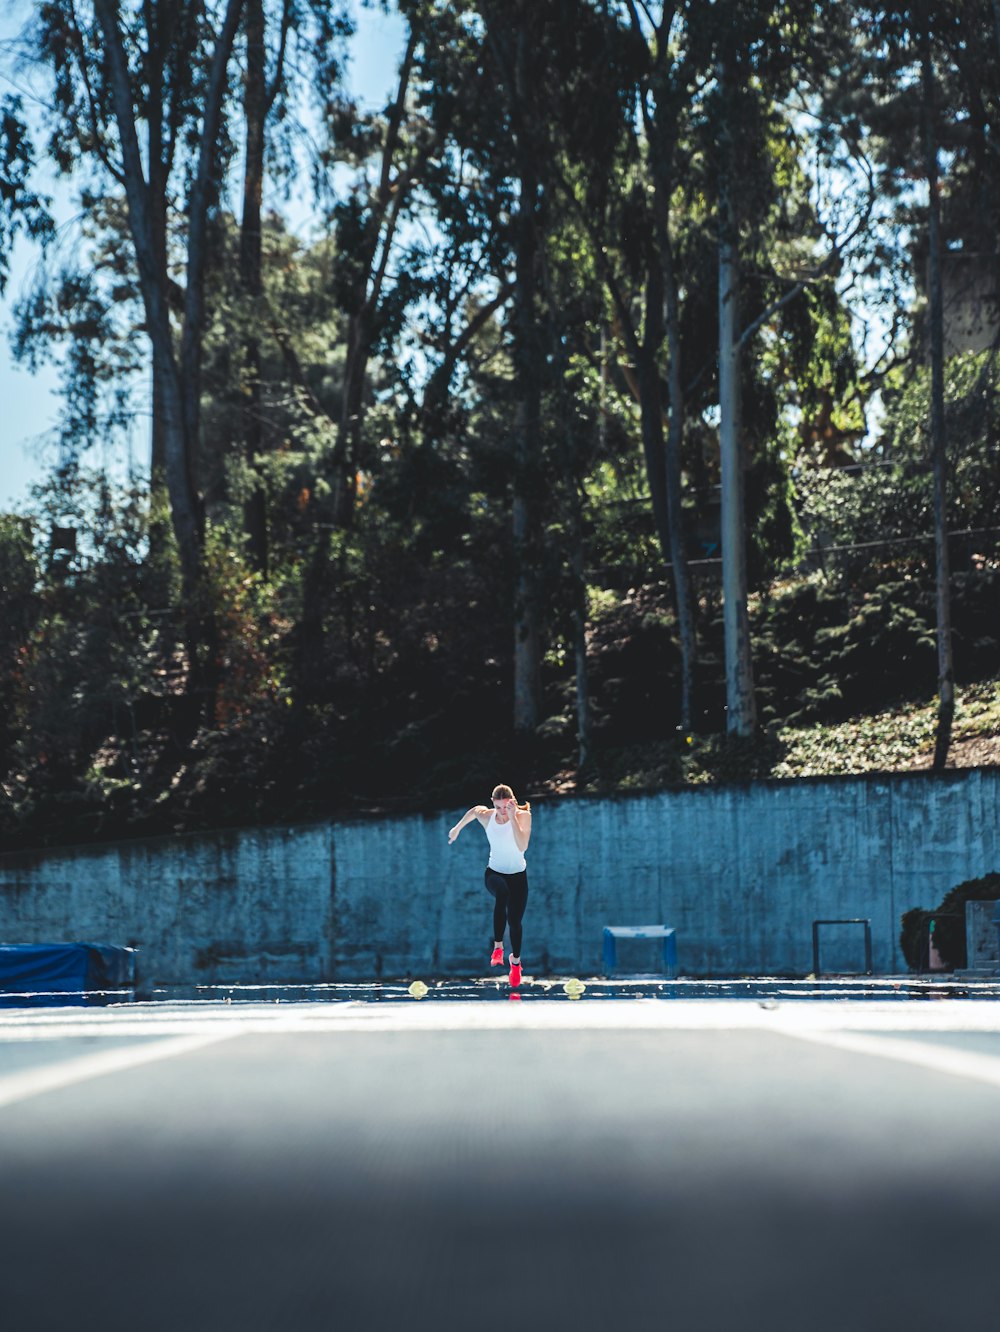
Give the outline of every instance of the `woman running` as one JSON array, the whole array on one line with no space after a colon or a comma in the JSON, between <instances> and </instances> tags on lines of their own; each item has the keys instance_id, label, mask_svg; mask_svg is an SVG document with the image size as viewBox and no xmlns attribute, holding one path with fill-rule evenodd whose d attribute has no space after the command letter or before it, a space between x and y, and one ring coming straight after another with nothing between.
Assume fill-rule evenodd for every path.
<instances>
[{"instance_id":1,"label":"woman running","mask_svg":"<svg viewBox=\"0 0 1000 1332\"><path fill-rule=\"evenodd\" d=\"M475 818L485 830L490 846L488 866L485 872L485 886L494 898L494 943L490 966L503 966L503 943L505 924L509 929L511 947L509 981L515 987L521 984L522 921L528 894L525 854L531 834L530 804L518 805L509 785L496 785L492 795L493 810L481 805L471 808L448 833L449 844L454 843L462 829Z\"/></svg>"}]
</instances>

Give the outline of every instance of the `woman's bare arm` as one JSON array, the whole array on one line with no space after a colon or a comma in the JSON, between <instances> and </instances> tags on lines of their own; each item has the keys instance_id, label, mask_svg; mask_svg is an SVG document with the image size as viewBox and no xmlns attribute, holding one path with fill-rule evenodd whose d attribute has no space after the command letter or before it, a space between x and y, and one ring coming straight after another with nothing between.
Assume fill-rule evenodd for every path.
<instances>
[{"instance_id":1,"label":"woman's bare arm","mask_svg":"<svg viewBox=\"0 0 1000 1332\"><path fill-rule=\"evenodd\" d=\"M531 816L530 803L522 807L514 807L511 814L513 832L515 843L522 854L526 851L531 836Z\"/></svg>"},{"instance_id":2,"label":"woman's bare arm","mask_svg":"<svg viewBox=\"0 0 1000 1332\"><path fill-rule=\"evenodd\" d=\"M474 819L478 819L481 823L490 813L489 809L484 806L476 806L469 809L459 822L449 831L448 836L449 844L453 843L457 838L463 828Z\"/></svg>"}]
</instances>

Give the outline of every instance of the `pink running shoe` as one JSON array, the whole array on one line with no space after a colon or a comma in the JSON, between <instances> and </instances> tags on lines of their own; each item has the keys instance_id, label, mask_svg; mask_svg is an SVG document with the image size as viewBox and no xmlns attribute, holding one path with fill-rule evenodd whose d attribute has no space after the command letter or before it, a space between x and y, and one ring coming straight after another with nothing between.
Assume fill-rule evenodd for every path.
<instances>
[{"instance_id":1,"label":"pink running shoe","mask_svg":"<svg viewBox=\"0 0 1000 1332\"><path fill-rule=\"evenodd\" d=\"M521 984L522 974L520 963L515 963L511 960L509 978L509 982L512 987L516 987Z\"/></svg>"},{"instance_id":2,"label":"pink running shoe","mask_svg":"<svg viewBox=\"0 0 1000 1332\"><path fill-rule=\"evenodd\" d=\"M490 963L491 966L502 966L504 959L502 946L494 948L492 953Z\"/></svg>"}]
</instances>

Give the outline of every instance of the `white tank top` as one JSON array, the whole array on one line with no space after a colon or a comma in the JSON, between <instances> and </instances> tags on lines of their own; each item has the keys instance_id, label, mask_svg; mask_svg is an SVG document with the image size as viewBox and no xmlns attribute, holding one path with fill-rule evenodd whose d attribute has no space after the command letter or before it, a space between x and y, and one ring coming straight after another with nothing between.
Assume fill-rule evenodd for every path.
<instances>
[{"instance_id":1,"label":"white tank top","mask_svg":"<svg viewBox=\"0 0 1000 1332\"><path fill-rule=\"evenodd\" d=\"M490 845L489 867L495 871L508 874L518 873L526 869L525 857L515 843L512 819L502 825L496 823L496 812L494 809L486 826L486 832Z\"/></svg>"}]
</instances>

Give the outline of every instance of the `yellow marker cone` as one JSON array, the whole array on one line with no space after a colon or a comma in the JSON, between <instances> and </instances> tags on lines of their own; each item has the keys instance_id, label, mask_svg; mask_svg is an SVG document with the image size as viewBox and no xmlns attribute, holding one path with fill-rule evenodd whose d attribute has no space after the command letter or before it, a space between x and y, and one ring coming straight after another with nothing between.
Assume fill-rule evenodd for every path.
<instances>
[{"instance_id":1,"label":"yellow marker cone","mask_svg":"<svg viewBox=\"0 0 1000 1332\"><path fill-rule=\"evenodd\" d=\"M422 980L415 980L408 988L408 992L413 998L418 1000L423 998L427 995L429 988Z\"/></svg>"},{"instance_id":2,"label":"yellow marker cone","mask_svg":"<svg viewBox=\"0 0 1000 1332\"><path fill-rule=\"evenodd\" d=\"M571 978L564 983L562 988L567 995L571 1000L578 1000L586 990L586 986L583 982L576 978Z\"/></svg>"}]
</instances>

